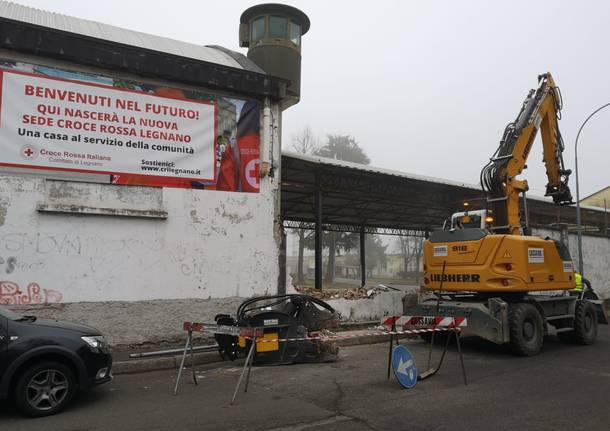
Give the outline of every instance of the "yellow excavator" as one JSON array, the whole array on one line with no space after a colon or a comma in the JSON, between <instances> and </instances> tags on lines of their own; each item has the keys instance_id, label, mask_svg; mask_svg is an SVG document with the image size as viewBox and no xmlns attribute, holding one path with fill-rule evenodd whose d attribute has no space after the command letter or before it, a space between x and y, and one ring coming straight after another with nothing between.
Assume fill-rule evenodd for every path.
<instances>
[{"instance_id":1,"label":"yellow excavator","mask_svg":"<svg viewBox=\"0 0 610 431\"><path fill-rule=\"evenodd\" d=\"M466 211L452 216L451 229L435 232L424 245L425 279L427 289L437 290L442 286L443 291L464 291L501 293L552 290L567 290L575 288L574 268L567 249L559 242L528 235L530 226L521 226L521 201L526 211L527 206L525 194L528 189L527 181L516 178L525 168L536 134L540 129L544 150L544 161L548 178L546 195L551 196L557 205L568 205L573 202L567 182L571 171L565 169L562 154L564 147L558 125L561 109L561 95L552 77L548 73L540 76L538 89L530 91L515 121L507 126L499 146L481 173L481 181L491 208L485 216L480 211L472 213ZM472 228L473 220L480 221L479 226Z\"/></svg>"},{"instance_id":2,"label":"yellow excavator","mask_svg":"<svg viewBox=\"0 0 610 431\"><path fill-rule=\"evenodd\" d=\"M565 168L562 155L564 147L558 125L562 106L561 94L550 73L539 76L539 87L529 92L516 119L507 126L498 148L481 172L481 183L486 195L489 208L455 213L444 229L434 231L424 242L424 289L435 294L435 298L421 303L406 312L411 316L418 315L430 320L430 316L467 318L467 332L501 344L510 343L516 352L523 355L533 355L539 352L549 325L554 326L560 339L585 344L594 343L597 333L597 322L609 323L601 301L569 293L575 286L574 266L567 247L559 241L531 235L527 214L527 181L518 178L524 169L537 133L541 133L545 166L548 179L546 194L558 205L573 204L568 182L571 171Z\"/></svg>"}]
</instances>

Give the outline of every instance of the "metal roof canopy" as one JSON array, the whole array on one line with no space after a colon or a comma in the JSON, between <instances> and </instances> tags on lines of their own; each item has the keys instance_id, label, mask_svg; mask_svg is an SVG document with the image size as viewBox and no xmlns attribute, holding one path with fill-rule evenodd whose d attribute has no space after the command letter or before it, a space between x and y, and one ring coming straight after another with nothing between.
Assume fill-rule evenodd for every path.
<instances>
[{"instance_id":1,"label":"metal roof canopy","mask_svg":"<svg viewBox=\"0 0 610 431\"><path fill-rule=\"evenodd\" d=\"M322 230L360 232L361 252L364 247L364 235L368 233L420 235L442 225L443 221L454 212L463 210L463 202L470 202L472 208L486 208L484 192L477 185L454 182L437 178L409 174L336 160L287 152L283 152L281 164L281 214L285 227L312 229L316 230L316 288L321 289L322 245ZM558 228L561 224L575 224L576 212L574 207L561 207L554 205L550 199L528 196L528 209L530 225L534 227ZM589 206L583 210L583 225L604 227L604 211ZM361 253L361 267L365 268L364 253ZM361 271L364 286L366 271Z\"/></svg>"},{"instance_id":2,"label":"metal roof canopy","mask_svg":"<svg viewBox=\"0 0 610 431\"><path fill-rule=\"evenodd\" d=\"M414 234L421 234L442 223L445 218L461 206L463 198L473 202L482 197L481 191L469 185L445 181L433 178L412 175L331 159L284 152L282 158L282 218L289 226L311 228L316 221L315 194L320 192L322 196L322 225L325 230L356 231L363 229L367 232Z\"/></svg>"},{"instance_id":3,"label":"metal roof canopy","mask_svg":"<svg viewBox=\"0 0 610 431\"><path fill-rule=\"evenodd\" d=\"M289 226L309 228L315 223L315 195L319 190L322 195L322 223L325 230L358 231L363 227L368 232L389 233L414 232L424 232L441 226L444 220L454 212L463 210L463 202L470 202L472 208L485 208L485 197L481 188L477 185L411 174L315 156L304 155L283 151L282 156L282 182L281 186L282 200L281 210L283 219ZM528 195L528 208L531 225L535 227L553 227L561 223L576 224L575 206L561 207L554 205L550 199ZM602 233L605 221L603 209L585 206L583 210L586 225L599 227Z\"/></svg>"}]
</instances>

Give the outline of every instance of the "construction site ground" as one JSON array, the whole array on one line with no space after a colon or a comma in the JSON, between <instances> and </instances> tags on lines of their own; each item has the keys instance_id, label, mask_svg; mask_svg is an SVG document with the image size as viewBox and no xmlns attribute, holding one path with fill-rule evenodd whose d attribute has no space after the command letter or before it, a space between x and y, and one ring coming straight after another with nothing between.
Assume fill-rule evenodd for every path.
<instances>
[{"instance_id":1,"label":"construction site ground","mask_svg":"<svg viewBox=\"0 0 610 431\"><path fill-rule=\"evenodd\" d=\"M0 404L0 422L2 431L75 430L306 430L515 430L605 430L609 428L610 416L607 401L610 390L610 326L600 325L598 342L592 346L564 345L553 335L546 337L543 352L535 357L517 357L507 353L505 349L477 339L464 339L463 348L469 384L464 387L455 348L450 349L444 366L438 374L408 390L404 389L393 379L386 380L388 343L349 346L342 349L339 361L334 363L259 367L253 369L248 393L240 393L234 406L229 403L241 369L241 361L200 365L197 369L198 386L193 385L190 373L185 374L178 396L171 395L177 369L117 375L111 383L83 393L68 410L56 416L40 419L24 419L7 403ZM428 348L421 340L403 340L413 354L420 369L426 365Z\"/></svg>"}]
</instances>

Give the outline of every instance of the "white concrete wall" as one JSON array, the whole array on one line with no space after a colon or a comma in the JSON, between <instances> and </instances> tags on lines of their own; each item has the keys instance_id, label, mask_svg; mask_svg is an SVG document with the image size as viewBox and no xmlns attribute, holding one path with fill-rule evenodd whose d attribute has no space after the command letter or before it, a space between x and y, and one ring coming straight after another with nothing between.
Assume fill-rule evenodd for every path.
<instances>
[{"instance_id":1,"label":"white concrete wall","mask_svg":"<svg viewBox=\"0 0 610 431\"><path fill-rule=\"evenodd\" d=\"M585 278L589 279L594 290L602 297L606 299L610 299L610 238L587 235L582 235L583 262L583 270ZM578 267L578 248L577 235L569 234L569 248L575 267ZM560 239L560 232L546 229L535 229L533 234L545 237L548 236L556 239Z\"/></svg>"},{"instance_id":2,"label":"white concrete wall","mask_svg":"<svg viewBox=\"0 0 610 431\"><path fill-rule=\"evenodd\" d=\"M274 193L267 184L261 194L254 194L175 189L152 189L162 195L161 207L168 213L166 219L104 215L81 215L41 212L36 207L49 202L74 202L74 196L99 192L99 207L132 207L139 210L148 203L155 210L156 199L145 188L81 183L69 183L60 190L64 195L49 197L49 189L57 190L56 182L33 177L17 176L2 176L0 188L0 256L4 263L0 268L0 278L3 282L0 301L22 303L104 301L128 301L157 299L245 297L276 291L278 272L278 247L274 238ZM10 296L15 284L25 294L36 289L34 284L41 287L40 295Z\"/></svg>"}]
</instances>

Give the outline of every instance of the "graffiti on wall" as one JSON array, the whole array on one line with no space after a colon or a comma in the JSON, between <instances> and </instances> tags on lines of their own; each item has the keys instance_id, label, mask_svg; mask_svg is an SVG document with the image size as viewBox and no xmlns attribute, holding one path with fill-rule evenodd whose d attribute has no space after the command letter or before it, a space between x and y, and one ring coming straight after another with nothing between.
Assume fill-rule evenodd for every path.
<instances>
[{"instance_id":1,"label":"graffiti on wall","mask_svg":"<svg viewBox=\"0 0 610 431\"><path fill-rule=\"evenodd\" d=\"M64 296L59 292L51 289L41 288L39 284L34 282L28 284L24 292L17 283L7 281L0 281L0 305L45 305L61 303Z\"/></svg>"},{"instance_id":2,"label":"graffiti on wall","mask_svg":"<svg viewBox=\"0 0 610 431\"><path fill-rule=\"evenodd\" d=\"M70 256L80 255L82 251L83 245L79 236L67 234L49 234L39 233L35 234L16 232L12 232L0 236L0 250L7 253L13 254L26 252L44 255L51 254ZM8 258L3 259L8 262Z\"/></svg>"},{"instance_id":3,"label":"graffiti on wall","mask_svg":"<svg viewBox=\"0 0 610 431\"><path fill-rule=\"evenodd\" d=\"M12 273L15 269L16 263L17 263L17 259L16 258L12 256L5 259L4 258L0 256L0 266L6 265L5 266L5 270L7 274L8 274Z\"/></svg>"}]
</instances>

